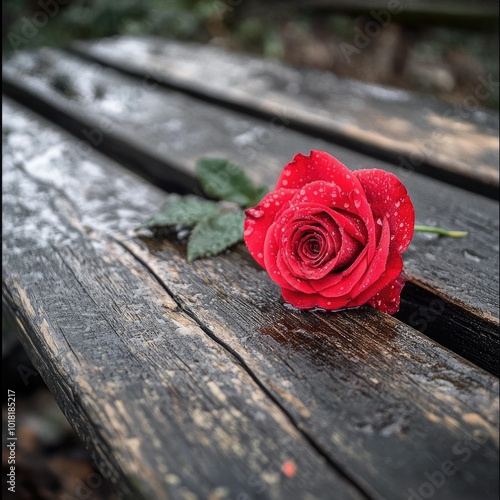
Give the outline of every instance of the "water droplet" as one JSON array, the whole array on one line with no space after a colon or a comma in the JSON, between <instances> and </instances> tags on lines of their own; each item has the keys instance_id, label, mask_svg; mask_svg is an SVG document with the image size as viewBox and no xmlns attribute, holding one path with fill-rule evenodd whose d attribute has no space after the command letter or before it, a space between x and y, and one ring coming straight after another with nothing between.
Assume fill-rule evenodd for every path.
<instances>
[{"instance_id":1,"label":"water droplet","mask_svg":"<svg viewBox=\"0 0 500 500\"><path fill-rule=\"evenodd\" d=\"M244 236L248 236L253 233L254 228L252 227L248 227L244 232Z\"/></svg>"},{"instance_id":2,"label":"water droplet","mask_svg":"<svg viewBox=\"0 0 500 500\"><path fill-rule=\"evenodd\" d=\"M247 210L247 214L254 218L259 218L263 216L264 215L264 211L256 208L252 208L252 209Z\"/></svg>"},{"instance_id":3,"label":"water droplet","mask_svg":"<svg viewBox=\"0 0 500 500\"><path fill-rule=\"evenodd\" d=\"M464 249L466 250L463 250L463 255L469 260L475 262L480 262L485 259L485 257L472 250L468 249Z\"/></svg>"},{"instance_id":4,"label":"water droplet","mask_svg":"<svg viewBox=\"0 0 500 500\"><path fill-rule=\"evenodd\" d=\"M178 230L177 237L180 241L181 240L185 239L190 234L191 230L189 229L181 229L179 232Z\"/></svg>"},{"instance_id":5,"label":"water droplet","mask_svg":"<svg viewBox=\"0 0 500 500\"><path fill-rule=\"evenodd\" d=\"M300 194L300 195L304 195L305 193L305 189L301 189Z\"/></svg>"},{"instance_id":6,"label":"water droplet","mask_svg":"<svg viewBox=\"0 0 500 500\"><path fill-rule=\"evenodd\" d=\"M361 201L359 200L355 200L354 203L356 208L359 208L361 204Z\"/></svg>"},{"instance_id":7,"label":"water droplet","mask_svg":"<svg viewBox=\"0 0 500 500\"><path fill-rule=\"evenodd\" d=\"M285 170L284 174L287 176L290 176L291 175L291 171L289 170Z\"/></svg>"},{"instance_id":8,"label":"water droplet","mask_svg":"<svg viewBox=\"0 0 500 500\"><path fill-rule=\"evenodd\" d=\"M263 253L261 252L259 252L257 256L259 259L263 258Z\"/></svg>"},{"instance_id":9,"label":"water droplet","mask_svg":"<svg viewBox=\"0 0 500 500\"><path fill-rule=\"evenodd\" d=\"M378 218L376 222L378 225L382 225L382 221L381 218Z\"/></svg>"},{"instance_id":10,"label":"water droplet","mask_svg":"<svg viewBox=\"0 0 500 500\"><path fill-rule=\"evenodd\" d=\"M282 182L283 187L284 186L288 185L288 180L284 179Z\"/></svg>"}]
</instances>

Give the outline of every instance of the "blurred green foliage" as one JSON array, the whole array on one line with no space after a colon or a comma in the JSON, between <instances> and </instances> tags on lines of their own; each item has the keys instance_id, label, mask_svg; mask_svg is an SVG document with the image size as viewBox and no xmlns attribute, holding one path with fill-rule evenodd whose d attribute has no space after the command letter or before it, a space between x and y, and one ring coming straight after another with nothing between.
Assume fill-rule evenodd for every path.
<instances>
[{"instance_id":1,"label":"blurred green foliage","mask_svg":"<svg viewBox=\"0 0 500 500\"><path fill-rule=\"evenodd\" d=\"M203 41L209 38L203 23L214 13L219 0L66 0L37 0L4 0L2 5L3 13L3 52L7 53L17 48L23 49L41 46L53 46L64 47L73 39L95 38L116 35L154 35L185 39L193 39ZM49 21L43 24L43 15L36 17L38 13L44 13ZM31 37L30 25L37 30L37 34ZM15 37L22 37L21 41Z\"/></svg>"}]
</instances>

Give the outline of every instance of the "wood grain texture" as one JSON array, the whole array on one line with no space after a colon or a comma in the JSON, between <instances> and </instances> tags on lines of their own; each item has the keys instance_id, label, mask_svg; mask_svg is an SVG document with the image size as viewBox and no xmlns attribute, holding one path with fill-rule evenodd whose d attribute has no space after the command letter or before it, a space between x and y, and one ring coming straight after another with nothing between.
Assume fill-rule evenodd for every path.
<instances>
[{"instance_id":1,"label":"wood grain texture","mask_svg":"<svg viewBox=\"0 0 500 500\"><path fill-rule=\"evenodd\" d=\"M397 174L407 186L415 205L418 223L471 231L466 239L449 239L417 234L405 256L406 270L414 284L420 289L431 294L426 307L435 300L450 311L459 311L459 322L449 323L452 314L434 316L433 321L426 321L425 333L444 341L447 346L496 374L499 370L498 301L498 203L360 154L304 134L283 128L283 123L261 120L158 87L151 87L150 83L128 77L110 69L50 49L32 54L22 53L4 67L4 79L11 94L23 99L86 141L79 146L83 150L96 146L123 162L132 163L136 169L164 182L195 186L192 177L197 159L201 156L227 157L244 166L256 181L272 187L282 167L298 151L306 153L311 149L325 149L352 168L381 168ZM413 328L421 329L421 298L410 300L410 309L404 318ZM65 91L61 90L60 82L65 82Z\"/></svg>"},{"instance_id":2,"label":"wood grain texture","mask_svg":"<svg viewBox=\"0 0 500 500\"><path fill-rule=\"evenodd\" d=\"M158 39L126 38L121 37L92 42L78 43L73 47L76 51L112 66L172 87L237 107L251 113L258 113L267 118L276 117L286 121L287 126L297 128L325 138L341 141L357 150L379 155L398 165L406 165L446 180L458 182L468 189L475 189L498 199L499 173L498 114L487 111L471 111L468 102L454 107L438 100L404 91L338 78L331 73L285 66L279 62L228 52L215 47L162 41ZM495 83L490 82L485 85L479 77L476 96L493 92Z\"/></svg>"},{"instance_id":3,"label":"wood grain texture","mask_svg":"<svg viewBox=\"0 0 500 500\"><path fill-rule=\"evenodd\" d=\"M122 178L120 169L95 156L74 153L74 142L7 105L3 122L11 128L4 143L4 301L16 313L24 345L70 421L104 468L131 498L178 499L255 497L264 498L328 498L331 491L340 498L362 498L361 494L314 449L276 403L272 401L226 348L208 335L195 319L190 318L150 273L116 241L112 231L137 221L144 208L165 197L129 175ZM285 461L293 461L299 473L289 479L279 469Z\"/></svg>"},{"instance_id":4,"label":"wood grain texture","mask_svg":"<svg viewBox=\"0 0 500 500\"><path fill-rule=\"evenodd\" d=\"M98 452L143 493L158 499L167 490L173 498L191 498L189 492L199 494L199 498L222 498L242 492L253 498L358 498L397 499L408 496L450 460L454 468L438 491L441 499L495 499L498 493L498 380L393 318L370 308L334 314L290 311L279 302L277 289L244 251L187 264L184 247L172 240L160 240L131 231L166 195L94 153L83 153L74 139L8 102L4 109L4 299L17 313L24 331L23 341L68 415L91 443L98 442ZM278 470L285 459L294 461L298 472L291 482ZM263 491L256 491L256 480L265 482Z\"/></svg>"}]
</instances>

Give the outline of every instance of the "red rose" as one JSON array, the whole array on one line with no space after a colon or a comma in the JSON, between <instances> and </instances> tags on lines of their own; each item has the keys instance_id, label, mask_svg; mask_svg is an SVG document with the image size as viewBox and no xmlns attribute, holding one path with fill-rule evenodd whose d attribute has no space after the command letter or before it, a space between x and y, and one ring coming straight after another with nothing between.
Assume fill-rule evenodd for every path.
<instances>
[{"instance_id":1,"label":"red rose","mask_svg":"<svg viewBox=\"0 0 500 500\"><path fill-rule=\"evenodd\" d=\"M399 309L400 295L404 282L401 276L403 265L401 255L409 245L414 232L414 208L405 187L393 174L377 169L351 171L328 153L313 150L309 157L299 154L284 168L273 191L264 197L258 205L246 211L244 238L247 247L254 258L269 274L272 280L281 286L283 299L299 309L318 307L330 310L355 307L368 304L393 315Z\"/></svg>"}]
</instances>

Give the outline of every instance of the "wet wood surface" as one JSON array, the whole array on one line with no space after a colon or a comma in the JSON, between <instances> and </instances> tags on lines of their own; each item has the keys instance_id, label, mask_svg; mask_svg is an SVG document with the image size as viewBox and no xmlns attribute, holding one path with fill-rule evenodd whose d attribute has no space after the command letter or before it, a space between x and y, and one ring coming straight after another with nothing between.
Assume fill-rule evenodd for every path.
<instances>
[{"instance_id":1,"label":"wet wood surface","mask_svg":"<svg viewBox=\"0 0 500 500\"><path fill-rule=\"evenodd\" d=\"M306 153L311 149L325 149L352 168L378 167L394 172L406 185L415 204L418 223L471 231L466 239L443 239L417 233L405 257L405 268L414 286L405 290L401 319L493 373L498 374L498 203L480 196L352 151L330 142L284 128L282 123L263 120L157 86L148 81L134 79L114 70L54 50L44 50L33 54L21 53L4 67L5 89L82 138L81 149L96 147L164 185L196 188L193 177L196 160L202 156L228 157L244 166L256 181L272 186L284 164L298 151Z\"/></svg>"},{"instance_id":2,"label":"wet wood surface","mask_svg":"<svg viewBox=\"0 0 500 500\"><path fill-rule=\"evenodd\" d=\"M446 181L456 183L498 199L499 175L498 114L477 109L481 99L493 92L496 84L491 78L479 78L473 93L461 104L453 105L415 93L339 78L330 73L287 66L278 62L226 51L216 47L173 42L166 44L162 40L120 37L87 43L74 44L75 51L141 77L148 83L156 82L270 119L281 119L289 127L344 144L356 150L379 156L401 166L426 173Z\"/></svg>"},{"instance_id":3,"label":"wet wood surface","mask_svg":"<svg viewBox=\"0 0 500 500\"><path fill-rule=\"evenodd\" d=\"M360 498L399 499L429 484L444 498L496 498L498 494L498 380L398 320L368 307L334 314L292 311L280 303L278 290L241 247L226 255L187 264L184 246L172 238L154 238L150 233L135 233L132 229L165 201L166 194L101 155L84 149L82 142L8 100L4 102L4 244L3 301L16 313L23 343L71 422L95 453L98 463L135 498L234 498L245 494L252 498ZM433 487L428 475L440 470L445 481Z\"/></svg>"}]
</instances>

